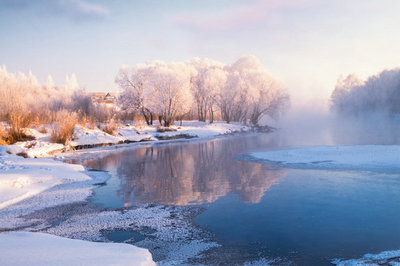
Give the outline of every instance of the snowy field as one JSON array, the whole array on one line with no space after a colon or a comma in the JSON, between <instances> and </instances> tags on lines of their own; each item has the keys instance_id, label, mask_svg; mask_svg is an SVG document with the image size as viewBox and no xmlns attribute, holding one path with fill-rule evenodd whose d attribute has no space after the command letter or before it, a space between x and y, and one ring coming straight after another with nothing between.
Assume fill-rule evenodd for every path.
<instances>
[{"instance_id":1,"label":"snowy field","mask_svg":"<svg viewBox=\"0 0 400 266\"><path fill-rule=\"evenodd\" d=\"M296 168L312 168L335 169L367 169L400 168L400 145L358 145L356 146L325 146L302 148L294 149L274 150L259 152L255 152L247 154L251 160L257 160L267 162L273 162L284 166Z\"/></svg>"},{"instance_id":2,"label":"snowy field","mask_svg":"<svg viewBox=\"0 0 400 266\"><path fill-rule=\"evenodd\" d=\"M148 250L136 247L132 245L120 243L107 243L93 242L64 238L48 234L27 232L14 232L0 234L0 260L2 265L99 265L133 265L144 266L156 264L152 261L152 256Z\"/></svg>"},{"instance_id":3,"label":"snowy field","mask_svg":"<svg viewBox=\"0 0 400 266\"><path fill-rule=\"evenodd\" d=\"M190 137L200 139L205 139L238 132L248 132L252 128L233 122L228 124L224 122L217 121L211 124L210 123L194 121L183 121L182 127L178 121L170 128L175 131L161 132L157 132L156 126L134 126L134 124L128 124L121 126L115 130L113 135L108 134L96 127L90 128L77 125L74 131L74 139L66 145L59 144L50 142L51 127L47 126L47 133L41 133L37 130L32 128L27 129L27 134L35 137L35 140L16 143L12 145L6 146L6 150L10 153L15 154L23 154L28 157L47 157L64 151L82 147L92 147L116 145L124 143L150 141L155 142L170 138L169 139Z\"/></svg>"}]
</instances>

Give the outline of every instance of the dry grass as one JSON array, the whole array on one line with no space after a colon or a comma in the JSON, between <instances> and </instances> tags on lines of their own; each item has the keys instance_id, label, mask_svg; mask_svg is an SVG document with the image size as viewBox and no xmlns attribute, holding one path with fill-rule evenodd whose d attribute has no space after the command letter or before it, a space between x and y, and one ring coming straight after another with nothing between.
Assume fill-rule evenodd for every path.
<instances>
[{"instance_id":1,"label":"dry grass","mask_svg":"<svg viewBox=\"0 0 400 266\"><path fill-rule=\"evenodd\" d=\"M51 135L51 141L54 143L60 143L65 145L66 144L71 140L73 139L74 130L76 123L77 125L78 117L76 113L73 113L69 112L66 110L62 110L60 111L59 111L55 114L55 118L53 123L53 127Z\"/></svg>"},{"instance_id":2,"label":"dry grass","mask_svg":"<svg viewBox=\"0 0 400 266\"><path fill-rule=\"evenodd\" d=\"M45 126L41 126L38 130L38 132L43 133L41 134L46 134L47 132L47 128Z\"/></svg>"},{"instance_id":3,"label":"dry grass","mask_svg":"<svg viewBox=\"0 0 400 266\"><path fill-rule=\"evenodd\" d=\"M12 128L9 130L8 135L6 142L7 140L8 144L12 144L21 141L30 141L35 139L35 137L30 135L24 134L26 133L22 130L16 130Z\"/></svg>"},{"instance_id":4,"label":"dry grass","mask_svg":"<svg viewBox=\"0 0 400 266\"><path fill-rule=\"evenodd\" d=\"M2 125L0 125L0 144L1 146L8 145L7 139L8 133Z\"/></svg>"},{"instance_id":5,"label":"dry grass","mask_svg":"<svg viewBox=\"0 0 400 266\"><path fill-rule=\"evenodd\" d=\"M78 124L84 127L92 130L96 127L96 123L94 122L93 118L90 117L86 115L82 116L80 117L82 118L80 118L78 123L80 123Z\"/></svg>"},{"instance_id":6,"label":"dry grass","mask_svg":"<svg viewBox=\"0 0 400 266\"><path fill-rule=\"evenodd\" d=\"M94 130L94 129L96 126L97 125L93 122L89 122L86 127L89 129Z\"/></svg>"},{"instance_id":7,"label":"dry grass","mask_svg":"<svg viewBox=\"0 0 400 266\"><path fill-rule=\"evenodd\" d=\"M100 129L104 132L110 135L115 135L114 131L118 128L117 122L116 122L113 120L110 121L110 122L104 125L100 126Z\"/></svg>"},{"instance_id":8,"label":"dry grass","mask_svg":"<svg viewBox=\"0 0 400 266\"><path fill-rule=\"evenodd\" d=\"M144 119L140 117L136 117L134 118L135 128L138 129L143 129L147 125Z\"/></svg>"},{"instance_id":9,"label":"dry grass","mask_svg":"<svg viewBox=\"0 0 400 266\"><path fill-rule=\"evenodd\" d=\"M165 127L160 125L157 125L156 128L157 132L161 132L159 133L166 132L173 132L177 131L177 129L169 127Z\"/></svg>"},{"instance_id":10,"label":"dry grass","mask_svg":"<svg viewBox=\"0 0 400 266\"><path fill-rule=\"evenodd\" d=\"M29 126L31 121L31 117L29 113L23 112L19 112L15 111L10 113L8 117L8 121L10 125L10 130L9 128L8 133L5 140L8 144L12 144L19 141L25 141L32 140L35 138L34 137L26 134L25 132L25 128Z\"/></svg>"}]
</instances>

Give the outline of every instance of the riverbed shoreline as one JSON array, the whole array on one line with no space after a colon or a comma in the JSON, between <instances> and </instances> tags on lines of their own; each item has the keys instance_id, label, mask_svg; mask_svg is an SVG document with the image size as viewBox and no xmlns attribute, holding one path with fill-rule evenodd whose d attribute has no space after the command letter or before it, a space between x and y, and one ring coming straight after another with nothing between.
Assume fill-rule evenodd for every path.
<instances>
[{"instance_id":1,"label":"riverbed shoreline","mask_svg":"<svg viewBox=\"0 0 400 266\"><path fill-rule=\"evenodd\" d=\"M6 152L10 154L15 154L27 158L31 158L50 157L71 151L124 145L172 141L202 139L208 139L241 133L253 133L258 132L269 133L275 130L271 127L266 126L262 127L251 127L234 122L228 123L217 121L213 123L193 121L183 121L181 126L176 125L172 126L166 130L158 125L144 126L139 127L134 124L127 123L116 128L112 134L104 132L97 127L86 127L79 125L75 126L73 139L65 145L51 142L51 127L43 125L40 128L44 133L39 132L36 128L29 128L25 130L34 140L18 142L14 144L5 146Z\"/></svg>"}]
</instances>

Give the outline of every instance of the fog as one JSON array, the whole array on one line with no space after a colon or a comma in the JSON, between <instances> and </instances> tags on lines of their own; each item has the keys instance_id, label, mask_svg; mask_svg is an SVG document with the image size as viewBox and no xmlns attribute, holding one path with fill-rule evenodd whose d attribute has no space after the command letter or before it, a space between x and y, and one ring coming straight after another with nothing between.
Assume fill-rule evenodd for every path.
<instances>
[{"instance_id":1,"label":"fog","mask_svg":"<svg viewBox=\"0 0 400 266\"><path fill-rule=\"evenodd\" d=\"M400 69L392 69L383 71L364 80L360 79L354 74L339 78L330 98L326 100L314 101L293 106L286 116L279 121L267 121L280 130L275 134L280 146L345 145L382 144L400 144L400 137L398 133L400 128L400 107L399 103L400 95Z\"/></svg>"}]
</instances>

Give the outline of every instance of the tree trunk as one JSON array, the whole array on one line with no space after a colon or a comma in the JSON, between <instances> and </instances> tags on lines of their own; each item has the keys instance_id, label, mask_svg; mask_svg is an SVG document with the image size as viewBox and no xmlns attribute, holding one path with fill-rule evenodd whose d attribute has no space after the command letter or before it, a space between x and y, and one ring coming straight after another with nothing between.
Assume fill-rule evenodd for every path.
<instances>
[{"instance_id":1,"label":"tree trunk","mask_svg":"<svg viewBox=\"0 0 400 266\"><path fill-rule=\"evenodd\" d=\"M144 108L142 108L142 114L148 126L149 124L150 126L150 122L148 117Z\"/></svg>"},{"instance_id":2,"label":"tree trunk","mask_svg":"<svg viewBox=\"0 0 400 266\"><path fill-rule=\"evenodd\" d=\"M170 119L165 118L164 121L164 126L166 127L170 127L171 125L172 120Z\"/></svg>"}]
</instances>

